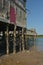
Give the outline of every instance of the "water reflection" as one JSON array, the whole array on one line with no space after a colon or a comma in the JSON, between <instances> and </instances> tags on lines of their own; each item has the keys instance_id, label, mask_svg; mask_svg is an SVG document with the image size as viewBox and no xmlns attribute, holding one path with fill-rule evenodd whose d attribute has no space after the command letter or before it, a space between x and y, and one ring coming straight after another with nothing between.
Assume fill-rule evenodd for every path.
<instances>
[{"instance_id":1,"label":"water reflection","mask_svg":"<svg viewBox=\"0 0 43 65\"><path fill-rule=\"evenodd\" d=\"M27 38L27 50L29 50L33 45L34 47L34 44L36 40L33 38Z\"/></svg>"},{"instance_id":2,"label":"water reflection","mask_svg":"<svg viewBox=\"0 0 43 65\"><path fill-rule=\"evenodd\" d=\"M43 51L43 38L37 38L37 50L39 51Z\"/></svg>"}]
</instances>

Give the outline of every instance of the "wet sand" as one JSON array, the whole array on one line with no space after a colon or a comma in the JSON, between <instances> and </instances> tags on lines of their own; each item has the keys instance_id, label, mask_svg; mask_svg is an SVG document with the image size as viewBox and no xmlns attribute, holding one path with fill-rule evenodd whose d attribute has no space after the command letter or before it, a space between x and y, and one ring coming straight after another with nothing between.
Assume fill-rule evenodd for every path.
<instances>
[{"instance_id":1,"label":"wet sand","mask_svg":"<svg viewBox=\"0 0 43 65\"><path fill-rule=\"evenodd\" d=\"M43 65L43 52L38 51L34 48L36 47L31 48L29 51L20 52L15 54L6 55L1 57L0 58L0 65Z\"/></svg>"}]
</instances>

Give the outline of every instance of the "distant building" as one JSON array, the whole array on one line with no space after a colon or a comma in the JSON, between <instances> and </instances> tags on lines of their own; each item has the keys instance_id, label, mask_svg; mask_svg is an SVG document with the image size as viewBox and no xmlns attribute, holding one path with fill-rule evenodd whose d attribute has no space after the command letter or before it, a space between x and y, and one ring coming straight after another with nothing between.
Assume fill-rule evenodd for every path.
<instances>
[{"instance_id":1,"label":"distant building","mask_svg":"<svg viewBox=\"0 0 43 65\"><path fill-rule=\"evenodd\" d=\"M30 47L31 49L31 47L36 45L36 41L37 35L36 30L32 28L33 29L29 29L29 31L27 28L26 32L25 36L26 34L26 48L28 51Z\"/></svg>"}]
</instances>

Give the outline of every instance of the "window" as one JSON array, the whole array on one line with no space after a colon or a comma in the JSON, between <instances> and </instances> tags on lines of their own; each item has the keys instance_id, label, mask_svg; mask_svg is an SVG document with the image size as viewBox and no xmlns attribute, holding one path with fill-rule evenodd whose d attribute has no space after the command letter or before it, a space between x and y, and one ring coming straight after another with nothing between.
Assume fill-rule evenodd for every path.
<instances>
[{"instance_id":1,"label":"window","mask_svg":"<svg viewBox=\"0 0 43 65\"><path fill-rule=\"evenodd\" d=\"M16 13L17 15L18 8L16 6Z\"/></svg>"},{"instance_id":2,"label":"window","mask_svg":"<svg viewBox=\"0 0 43 65\"><path fill-rule=\"evenodd\" d=\"M0 0L0 10L1 12L4 7L5 9L5 0Z\"/></svg>"},{"instance_id":3,"label":"window","mask_svg":"<svg viewBox=\"0 0 43 65\"><path fill-rule=\"evenodd\" d=\"M22 11L20 9L20 19L22 16Z\"/></svg>"},{"instance_id":4,"label":"window","mask_svg":"<svg viewBox=\"0 0 43 65\"><path fill-rule=\"evenodd\" d=\"M2 0L0 0L0 11L2 7Z\"/></svg>"},{"instance_id":5,"label":"window","mask_svg":"<svg viewBox=\"0 0 43 65\"><path fill-rule=\"evenodd\" d=\"M2 0L2 8L5 8L5 0Z\"/></svg>"},{"instance_id":6,"label":"window","mask_svg":"<svg viewBox=\"0 0 43 65\"><path fill-rule=\"evenodd\" d=\"M25 8L25 6L26 0L19 0L22 4Z\"/></svg>"}]
</instances>

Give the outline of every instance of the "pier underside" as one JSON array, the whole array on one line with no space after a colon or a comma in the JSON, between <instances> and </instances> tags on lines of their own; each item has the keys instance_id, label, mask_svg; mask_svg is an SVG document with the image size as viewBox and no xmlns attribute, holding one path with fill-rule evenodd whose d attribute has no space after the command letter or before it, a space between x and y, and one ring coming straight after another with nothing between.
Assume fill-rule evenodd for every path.
<instances>
[{"instance_id":1,"label":"pier underside","mask_svg":"<svg viewBox=\"0 0 43 65\"><path fill-rule=\"evenodd\" d=\"M6 24L1 22L0 23L0 55L6 54L6 45L7 47L6 42L6 38L5 34L6 28Z\"/></svg>"},{"instance_id":2,"label":"pier underside","mask_svg":"<svg viewBox=\"0 0 43 65\"><path fill-rule=\"evenodd\" d=\"M15 25L2 22L0 22L0 55L9 54L11 53L15 53L26 50L30 50L28 49L33 45L34 39L34 37L25 35L26 31L26 29L18 26L15 26ZM30 37L32 38L29 38Z\"/></svg>"}]
</instances>

